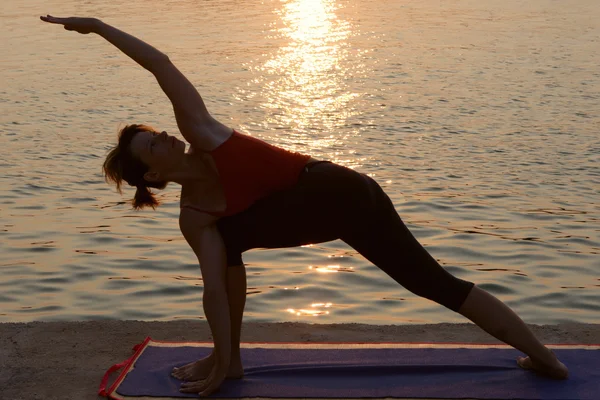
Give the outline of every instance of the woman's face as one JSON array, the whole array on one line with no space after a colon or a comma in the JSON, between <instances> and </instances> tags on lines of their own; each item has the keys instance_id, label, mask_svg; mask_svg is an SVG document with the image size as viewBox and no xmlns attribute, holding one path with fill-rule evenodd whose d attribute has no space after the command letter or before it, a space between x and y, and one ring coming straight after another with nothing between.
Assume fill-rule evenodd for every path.
<instances>
[{"instance_id":1,"label":"woman's face","mask_svg":"<svg viewBox=\"0 0 600 400\"><path fill-rule=\"evenodd\" d=\"M155 132L143 131L136 134L131 141L130 148L132 154L146 164L152 171L163 172L168 172L180 164L182 158L185 153L186 143L177 139L173 136L169 136L166 132L159 133Z\"/></svg>"}]
</instances>

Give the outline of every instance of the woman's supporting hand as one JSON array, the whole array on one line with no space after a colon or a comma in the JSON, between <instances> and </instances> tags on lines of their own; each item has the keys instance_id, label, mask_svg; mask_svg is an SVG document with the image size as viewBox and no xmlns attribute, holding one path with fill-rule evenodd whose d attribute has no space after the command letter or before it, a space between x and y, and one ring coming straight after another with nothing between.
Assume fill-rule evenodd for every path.
<instances>
[{"instance_id":1,"label":"woman's supporting hand","mask_svg":"<svg viewBox=\"0 0 600 400\"><path fill-rule=\"evenodd\" d=\"M46 16L40 16L40 20L50 23L63 25L65 29L71 31L75 31L82 34L96 33L99 25L99 20L95 18L83 18L77 17L59 18L48 15Z\"/></svg>"}]
</instances>

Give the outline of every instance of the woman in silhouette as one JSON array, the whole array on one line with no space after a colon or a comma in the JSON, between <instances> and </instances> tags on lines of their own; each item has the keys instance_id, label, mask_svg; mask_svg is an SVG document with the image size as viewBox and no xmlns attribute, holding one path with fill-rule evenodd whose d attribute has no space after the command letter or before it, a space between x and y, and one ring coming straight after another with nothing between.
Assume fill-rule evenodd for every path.
<instances>
[{"instance_id":1,"label":"woman in silhouette","mask_svg":"<svg viewBox=\"0 0 600 400\"><path fill-rule=\"evenodd\" d=\"M94 33L101 36L154 75L161 88L171 101L179 130L191 147L187 153L185 142L145 125L128 125L119 133L118 144L108 155L103 166L106 179L116 184L120 193L123 180L137 189L132 204L135 209L159 205L149 188L162 189L171 181L182 185L179 224L183 235L198 258L204 283L203 306L214 339L214 349L210 356L173 370L172 375L184 381L180 391L205 396L216 391L226 378L239 378L244 375L240 355L240 331L246 296L246 275L241 253L252 248L284 248L341 239L411 292L434 301L464 316L498 339L526 353L516 361L522 368L534 370L556 379L566 379L569 370L533 334L521 319L501 301L472 283L457 278L449 273L420 245L399 217L391 201L378 184L368 176L336 164L279 148L228 127L211 116L198 92L166 55L146 43L95 18L57 18L49 15L41 18L45 22L63 25L65 29L85 34Z\"/></svg>"}]
</instances>

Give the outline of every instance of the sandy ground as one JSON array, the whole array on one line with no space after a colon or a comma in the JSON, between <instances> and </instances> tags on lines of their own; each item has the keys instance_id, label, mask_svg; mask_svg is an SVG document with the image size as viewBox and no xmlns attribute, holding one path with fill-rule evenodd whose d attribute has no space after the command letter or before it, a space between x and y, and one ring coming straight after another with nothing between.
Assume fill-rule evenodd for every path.
<instances>
[{"instance_id":1,"label":"sandy ground","mask_svg":"<svg viewBox=\"0 0 600 400\"><path fill-rule=\"evenodd\" d=\"M149 335L155 340L174 341L211 341L210 331L207 322L185 321L162 322L118 321L87 321L83 322L55 322L9 323L0 324L0 398L8 400L61 399L101 399L96 393L103 374L111 366L128 358L132 353L131 348ZM295 323L246 323L243 328L242 342L373 342L500 343L472 324L447 324L392 326L382 326L355 324L314 325ZM600 344L600 324L564 324L558 325L530 326L536 335L546 344ZM70 397L59 394L66 388L70 388ZM117 374L112 375L109 385L115 379Z\"/></svg>"}]
</instances>

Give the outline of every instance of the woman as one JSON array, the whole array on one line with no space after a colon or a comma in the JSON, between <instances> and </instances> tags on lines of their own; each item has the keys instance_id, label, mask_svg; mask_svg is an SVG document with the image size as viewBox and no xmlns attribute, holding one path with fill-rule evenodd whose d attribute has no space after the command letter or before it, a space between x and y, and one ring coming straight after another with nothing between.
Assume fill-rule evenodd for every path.
<instances>
[{"instance_id":1,"label":"woman","mask_svg":"<svg viewBox=\"0 0 600 400\"><path fill-rule=\"evenodd\" d=\"M282 248L342 239L407 289L461 314L498 339L526 353L528 357L518 359L518 364L556 379L566 379L569 370L532 333L518 316L498 299L471 283L454 277L442 268L417 241L402 222L389 198L375 181L365 175L335 164L281 149L233 130L211 117L197 91L164 54L140 40L94 18L58 18L47 16L40 19L84 34L93 33L100 35L153 74L172 103L179 130L191 146L191 151L185 154L185 143L164 132L160 133L145 125L129 125L120 132L118 145L110 152L104 164L105 177L116 184L119 191L123 180L137 189L133 203L135 209L158 204L149 188L163 189L169 181L182 185L180 225L183 235L198 257L204 282L203 307L214 338L214 351L209 357L173 370L172 376L185 381L180 390L205 396L217 390L226 377L239 378L244 376L239 347L242 316L246 298L246 275L240 253L253 248Z\"/></svg>"}]
</instances>

